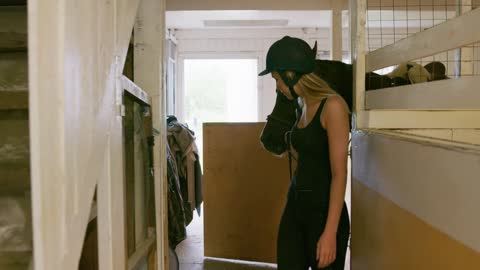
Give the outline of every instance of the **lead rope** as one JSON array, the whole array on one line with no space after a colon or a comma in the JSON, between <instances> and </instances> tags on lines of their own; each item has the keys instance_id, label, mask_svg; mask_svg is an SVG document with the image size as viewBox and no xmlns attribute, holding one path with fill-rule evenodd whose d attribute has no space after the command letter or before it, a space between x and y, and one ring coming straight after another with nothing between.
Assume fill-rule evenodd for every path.
<instances>
[{"instance_id":1,"label":"lead rope","mask_svg":"<svg viewBox=\"0 0 480 270\"><path fill-rule=\"evenodd\" d=\"M285 140L287 144L287 148L289 161L289 170L290 180L292 180L293 173L292 170L292 159L297 160L293 154L292 155L291 146L291 134L294 127L297 126L299 119L300 108L298 104L298 98L295 98L294 103L295 109L296 119L293 126L292 125L291 130L285 133Z\"/></svg>"}]
</instances>

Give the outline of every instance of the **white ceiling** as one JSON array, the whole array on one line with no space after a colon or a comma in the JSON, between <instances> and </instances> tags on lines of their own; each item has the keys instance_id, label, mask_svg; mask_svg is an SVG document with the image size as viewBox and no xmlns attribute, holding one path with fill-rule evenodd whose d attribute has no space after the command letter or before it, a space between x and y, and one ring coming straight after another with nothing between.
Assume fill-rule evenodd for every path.
<instances>
[{"instance_id":1,"label":"white ceiling","mask_svg":"<svg viewBox=\"0 0 480 270\"><path fill-rule=\"evenodd\" d=\"M288 28L317 27L330 27L331 21L331 11L244 11L231 11L166 11L166 22L167 28L184 29L209 28L254 28L258 27L265 28L273 28L277 27Z\"/></svg>"},{"instance_id":2,"label":"white ceiling","mask_svg":"<svg viewBox=\"0 0 480 270\"><path fill-rule=\"evenodd\" d=\"M182 29L191 29L260 28L330 28L331 24L331 11L326 10L304 11L295 11L239 10L217 11L210 10L206 11L166 11L166 22L167 28ZM408 20L408 27L420 27L427 28L451 18L455 17L455 11L412 10L407 12L400 10L396 11L388 10L369 10L367 18L367 26L371 28L386 28L390 27L403 28L407 27ZM348 27L348 16L343 16L342 27Z\"/></svg>"}]
</instances>

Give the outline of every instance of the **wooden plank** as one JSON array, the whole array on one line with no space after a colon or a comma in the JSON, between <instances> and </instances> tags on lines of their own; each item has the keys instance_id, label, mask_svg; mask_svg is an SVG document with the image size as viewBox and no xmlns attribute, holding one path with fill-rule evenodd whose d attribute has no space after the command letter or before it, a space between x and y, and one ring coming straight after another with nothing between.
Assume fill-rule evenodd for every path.
<instances>
[{"instance_id":1,"label":"wooden plank","mask_svg":"<svg viewBox=\"0 0 480 270\"><path fill-rule=\"evenodd\" d=\"M453 132L453 136L452 140L462 142L469 143L477 145L480 145L480 129L454 129Z\"/></svg>"},{"instance_id":2,"label":"wooden plank","mask_svg":"<svg viewBox=\"0 0 480 270\"><path fill-rule=\"evenodd\" d=\"M133 109L133 119L134 131L133 136L134 150L133 154L134 162L134 183L135 213L134 217L135 225L135 243L136 249L147 237L147 225L146 221L147 217L146 196L146 186L148 182L148 162L146 152L146 138L144 132L144 120L143 107L145 106L135 102Z\"/></svg>"},{"instance_id":3,"label":"wooden plank","mask_svg":"<svg viewBox=\"0 0 480 270\"><path fill-rule=\"evenodd\" d=\"M15 113L10 112L0 111L0 177L0 193L3 194L16 193L14 194L23 193L30 188L30 162L29 139L29 131L28 112L24 111Z\"/></svg>"},{"instance_id":4,"label":"wooden plank","mask_svg":"<svg viewBox=\"0 0 480 270\"><path fill-rule=\"evenodd\" d=\"M155 247L153 247L149 254L148 259L148 270L156 270L158 269L157 262L156 250Z\"/></svg>"},{"instance_id":5,"label":"wooden plank","mask_svg":"<svg viewBox=\"0 0 480 270\"><path fill-rule=\"evenodd\" d=\"M133 148L134 170L134 184L133 188L135 213L134 217L135 227L135 247L138 247L147 237L146 210L146 204L145 187L147 183L146 174L146 170L147 162L145 153L146 149L144 144L146 139L144 135L144 119L142 109L143 105L135 102L133 106Z\"/></svg>"},{"instance_id":6,"label":"wooden plank","mask_svg":"<svg viewBox=\"0 0 480 270\"><path fill-rule=\"evenodd\" d=\"M156 244L158 269L168 269L168 236L167 205L167 190L166 149L167 140L166 133L165 78L166 74L164 67L165 59L165 42L166 38L165 23L166 0L142 0L140 4L135 27L134 56L134 75L135 81L141 88L145 89L152 99L151 106L153 129L155 135L153 152L155 201L156 221Z\"/></svg>"},{"instance_id":7,"label":"wooden plank","mask_svg":"<svg viewBox=\"0 0 480 270\"><path fill-rule=\"evenodd\" d=\"M28 57L26 52L0 52L0 91L28 91Z\"/></svg>"},{"instance_id":8,"label":"wooden plank","mask_svg":"<svg viewBox=\"0 0 480 270\"><path fill-rule=\"evenodd\" d=\"M285 203L289 184L288 157L279 158L274 156L262 148L259 138L265 123L207 123L203 125L204 135L204 244L205 256L242 260L274 263L276 259L276 243L278 226ZM231 142L235 137L235 143Z\"/></svg>"},{"instance_id":9,"label":"wooden plank","mask_svg":"<svg viewBox=\"0 0 480 270\"><path fill-rule=\"evenodd\" d=\"M24 251L22 252L0 252L0 269L17 270L23 270L27 269L31 265L32 253L31 251Z\"/></svg>"},{"instance_id":10,"label":"wooden plank","mask_svg":"<svg viewBox=\"0 0 480 270\"><path fill-rule=\"evenodd\" d=\"M332 13L331 36L331 52L332 60L342 61L342 9L340 1L332 1Z\"/></svg>"},{"instance_id":11,"label":"wooden plank","mask_svg":"<svg viewBox=\"0 0 480 270\"><path fill-rule=\"evenodd\" d=\"M1 4L0 5L1 6L10 6L21 5L26 6L27 4L27 0L2 0Z\"/></svg>"},{"instance_id":12,"label":"wooden plank","mask_svg":"<svg viewBox=\"0 0 480 270\"><path fill-rule=\"evenodd\" d=\"M480 76L474 76L472 77L464 77L457 79L453 79L401 86L370 91L366 91L366 109L410 110L480 110L480 91L477 90L480 83Z\"/></svg>"},{"instance_id":13,"label":"wooden plank","mask_svg":"<svg viewBox=\"0 0 480 270\"><path fill-rule=\"evenodd\" d=\"M369 53L366 57L366 72L374 71L386 67L398 64L407 61L424 57L480 41L480 32L474 27L467 27L477 24L480 19L480 9L475 9L458 17L451 19L444 23L435 26L431 28L413 35L407 38Z\"/></svg>"},{"instance_id":14,"label":"wooden plank","mask_svg":"<svg viewBox=\"0 0 480 270\"><path fill-rule=\"evenodd\" d=\"M480 201L476 191L480 188L478 177L480 170L478 159L480 152L480 146L472 146L432 140L419 140L412 136L405 137L393 132L385 132L370 131L366 132L354 132L351 142L355 145L353 154L357 161L352 170L352 178L360 182L391 200L399 206L418 217L428 224L475 251L480 255L480 235L476 233L480 224L480 216L470 214L476 211ZM450 219L445 219L445 212L450 213ZM391 153L395 153L395 158L391 158ZM447 196L449 200L444 200Z\"/></svg>"},{"instance_id":15,"label":"wooden plank","mask_svg":"<svg viewBox=\"0 0 480 270\"><path fill-rule=\"evenodd\" d=\"M66 5L65 1L52 0L50 1L29 1L29 33L32 37L29 41L31 74L30 83L32 91L30 108L31 130L31 158L33 223L37 225L33 227L34 245L34 269L39 270L58 270L73 267L70 261L70 266L60 262L58 254L62 254L66 250L62 248L65 225L65 216L62 209L65 204L62 198L66 192L50 192L63 185L65 168L65 122L64 115L65 109L63 81L63 67L60 63L64 62L62 44L51 40L65 40L63 29L65 23L62 12L54 12L50 7L54 6L60 10L64 10ZM56 139L54 143L41 138L49 138L53 135ZM48 158L41 153L49 153ZM52 101L56 102L55 106L51 105ZM83 241L83 233L79 236ZM48 91L49 95L42 94ZM48 62L48 68L39 68L47 66Z\"/></svg>"},{"instance_id":16,"label":"wooden plank","mask_svg":"<svg viewBox=\"0 0 480 270\"><path fill-rule=\"evenodd\" d=\"M363 120L362 128L383 129L424 128L480 128L480 122L477 120L480 119L480 111L391 111L371 110L359 113Z\"/></svg>"},{"instance_id":17,"label":"wooden plank","mask_svg":"<svg viewBox=\"0 0 480 270\"><path fill-rule=\"evenodd\" d=\"M1 187L0 191L0 195L23 194L26 190L30 190L30 171L29 166L10 164L0 164L0 175L2 176L0 181Z\"/></svg>"},{"instance_id":18,"label":"wooden plank","mask_svg":"<svg viewBox=\"0 0 480 270\"><path fill-rule=\"evenodd\" d=\"M397 129L395 130L390 130L396 132L397 132L401 134L407 134L425 137L440 139L447 140L452 140L453 136L453 130L451 129Z\"/></svg>"},{"instance_id":19,"label":"wooden plank","mask_svg":"<svg viewBox=\"0 0 480 270\"><path fill-rule=\"evenodd\" d=\"M26 91L0 91L0 110L17 110L28 109L28 92Z\"/></svg>"},{"instance_id":20,"label":"wooden plank","mask_svg":"<svg viewBox=\"0 0 480 270\"><path fill-rule=\"evenodd\" d=\"M476 145L480 145L480 129L401 129L397 130L393 130L396 132L401 133L411 134L425 137L441 139L456 142L471 144Z\"/></svg>"},{"instance_id":21,"label":"wooden plank","mask_svg":"<svg viewBox=\"0 0 480 270\"><path fill-rule=\"evenodd\" d=\"M121 79L124 89L136 98L145 104L150 105L150 98L147 92L146 92L128 78L126 76L122 75Z\"/></svg>"},{"instance_id":22,"label":"wooden plank","mask_svg":"<svg viewBox=\"0 0 480 270\"><path fill-rule=\"evenodd\" d=\"M125 114L123 120L124 159L125 169L125 197L126 237L127 255L130 256L135 252L135 183L134 137L134 103L133 99L128 96L124 97Z\"/></svg>"},{"instance_id":23,"label":"wooden plank","mask_svg":"<svg viewBox=\"0 0 480 270\"><path fill-rule=\"evenodd\" d=\"M354 128L363 128L365 124L362 113L365 109L365 60L366 62L365 54L366 50L365 46L366 26L366 0L350 0L350 8L349 12L350 16L351 36L351 55L352 59L354 76L353 85L354 92L353 97L353 117L352 124Z\"/></svg>"},{"instance_id":24,"label":"wooden plank","mask_svg":"<svg viewBox=\"0 0 480 270\"><path fill-rule=\"evenodd\" d=\"M138 263L143 259L148 256L150 251L155 247L156 239L155 235L144 240L138 247L133 255L129 257L127 266L127 270L134 270Z\"/></svg>"},{"instance_id":25,"label":"wooden plank","mask_svg":"<svg viewBox=\"0 0 480 270\"><path fill-rule=\"evenodd\" d=\"M27 28L27 10L26 6L14 7L16 6L0 7L0 51L7 51L26 50L28 41Z\"/></svg>"}]
</instances>

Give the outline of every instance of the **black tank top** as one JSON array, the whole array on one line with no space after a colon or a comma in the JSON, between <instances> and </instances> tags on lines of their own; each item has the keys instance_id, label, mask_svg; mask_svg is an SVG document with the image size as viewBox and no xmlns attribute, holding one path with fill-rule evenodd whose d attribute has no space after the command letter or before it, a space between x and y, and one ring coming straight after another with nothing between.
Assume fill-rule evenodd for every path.
<instances>
[{"instance_id":1,"label":"black tank top","mask_svg":"<svg viewBox=\"0 0 480 270\"><path fill-rule=\"evenodd\" d=\"M296 123L291 133L291 141L293 148L297 151L298 155L296 171L292 180L292 184L296 191L304 194L308 193L314 199L311 203L323 208L328 206L330 193L331 177L332 179L330 164L328 139L326 130L321 125L320 117L326 102L327 98L324 98L321 102L313 118L308 125L303 128L299 128Z\"/></svg>"}]
</instances>

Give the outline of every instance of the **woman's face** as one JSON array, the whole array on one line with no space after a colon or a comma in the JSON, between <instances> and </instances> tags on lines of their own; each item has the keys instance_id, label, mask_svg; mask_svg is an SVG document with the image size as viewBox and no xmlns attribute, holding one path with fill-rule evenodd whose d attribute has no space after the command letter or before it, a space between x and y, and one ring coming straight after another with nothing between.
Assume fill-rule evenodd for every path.
<instances>
[{"instance_id":1,"label":"woman's face","mask_svg":"<svg viewBox=\"0 0 480 270\"><path fill-rule=\"evenodd\" d=\"M271 72L272 76L276 81L276 86L277 90L278 90L290 100L292 100L294 99L290 92L290 90L281 77L277 72ZM294 90L298 95L298 92L295 86L294 85Z\"/></svg>"},{"instance_id":2,"label":"woman's face","mask_svg":"<svg viewBox=\"0 0 480 270\"><path fill-rule=\"evenodd\" d=\"M290 94L290 90L283 80L279 73L275 71L273 71L272 74L272 78L274 78L277 83L277 89L290 100L292 100L294 99L291 93ZM298 89L297 85L295 85L294 84L293 89L298 96L302 96L299 90Z\"/></svg>"}]
</instances>

